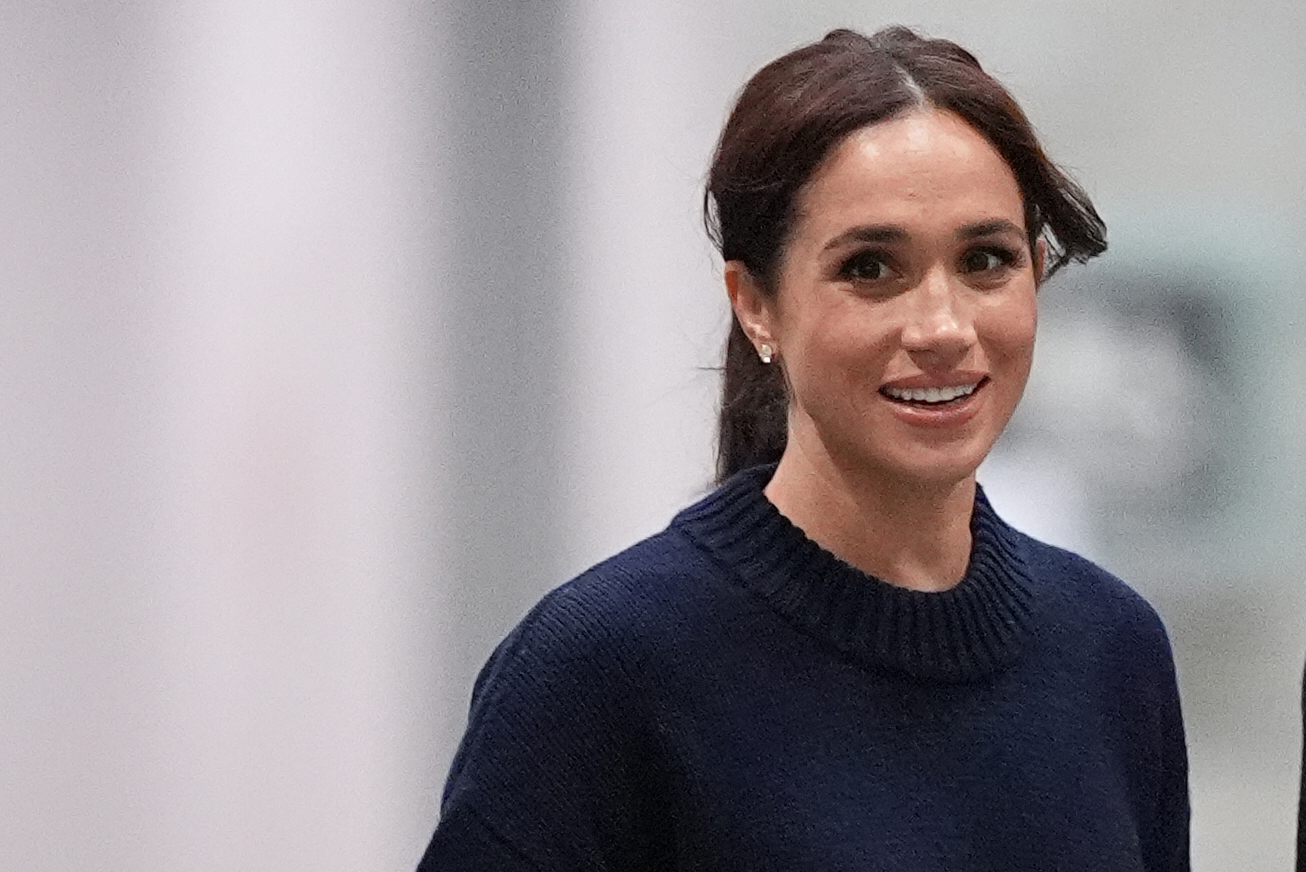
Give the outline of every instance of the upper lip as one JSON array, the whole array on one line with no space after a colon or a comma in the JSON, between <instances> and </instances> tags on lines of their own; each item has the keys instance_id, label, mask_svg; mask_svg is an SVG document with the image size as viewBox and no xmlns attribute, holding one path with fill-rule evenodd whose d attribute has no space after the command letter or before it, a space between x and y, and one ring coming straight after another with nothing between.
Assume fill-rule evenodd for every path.
<instances>
[{"instance_id":1,"label":"upper lip","mask_svg":"<svg viewBox=\"0 0 1306 872\"><path fill-rule=\"evenodd\" d=\"M977 387L989 377L981 372L960 371L949 373L945 375L929 375L925 374L890 380L881 385L881 390L893 390L932 389L963 387Z\"/></svg>"}]
</instances>

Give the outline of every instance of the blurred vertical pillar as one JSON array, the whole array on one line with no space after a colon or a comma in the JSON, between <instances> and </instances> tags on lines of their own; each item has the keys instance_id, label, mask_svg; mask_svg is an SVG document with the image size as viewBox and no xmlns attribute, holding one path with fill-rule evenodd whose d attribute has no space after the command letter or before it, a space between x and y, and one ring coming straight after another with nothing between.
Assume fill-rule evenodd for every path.
<instances>
[{"instance_id":1,"label":"blurred vertical pillar","mask_svg":"<svg viewBox=\"0 0 1306 872\"><path fill-rule=\"evenodd\" d=\"M161 569L152 522L152 476L160 451L157 421L160 392L147 260L140 247L150 238L151 147L159 118L149 90L155 54L149 7L89 5L74 13L47 2L0 5L0 239L0 542L0 814L0 869L151 868L149 842L158 832L138 779L149 770L158 654L154 608Z\"/></svg>"},{"instance_id":2,"label":"blurred vertical pillar","mask_svg":"<svg viewBox=\"0 0 1306 872\"><path fill-rule=\"evenodd\" d=\"M746 36L723 25L713 5L576 0L575 50L570 53L574 114L566 203L574 233L572 257L576 279L565 322L566 439L561 450L569 493L564 558L571 573L665 527L671 516L710 487L719 364L729 318L718 260L702 228L702 191L711 155L732 95L745 79Z\"/></svg>"},{"instance_id":3,"label":"blurred vertical pillar","mask_svg":"<svg viewBox=\"0 0 1306 872\"><path fill-rule=\"evenodd\" d=\"M154 278L166 340L165 462L158 535L165 540L172 584L159 594L164 621L161 725L155 749L153 791L167 868L401 869L415 861L425 820L427 739L439 720L426 703L441 654L427 625L442 609L430 590L440 572L441 533L433 521L438 488L438 420L442 295L433 285L442 252L432 126L434 13L407 3L225 0L174 5L159 15L158 34L167 54L161 153L160 234L166 245Z\"/></svg>"},{"instance_id":4,"label":"blurred vertical pillar","mask_svg":"<svg viewBox=\"0 0 1306 872\"><path fill-rule=\"evenodd\" d=\"M332 3L226 1L164 5L10 3L0 9L3 76L6 272L0 405L6 478L0 489L3 712L0 719L0 869L403 869L415 862L431 820L431 738L441 723L428 701L440 683L441 533L433 517L439 490L440 293L434 286L442 256L436 166L441 75L433 9L385 0Z\"/></svg>"},{"instance_id":5,"label":"blurred vertical pillar","mask_svg":"<svg viewBox=\"0 0 1306 872\"><path fill-rule=\"evenodd\" d=\"M562 508L558 474L560 322L567 291L563 269L571 239L561 208L566 118L563 88L565 2L497 3L460 0L449 5L446 71L449 84L446 167L452 211L448 214L447 313L439 338L447 356L450 393L444 422L447 501L444 519L451 573L447 588L453 623L448 667L460 692L449 700L462 724L474 675L494 643L540 593L558 582Z\"/></svg>"}]
</instances>

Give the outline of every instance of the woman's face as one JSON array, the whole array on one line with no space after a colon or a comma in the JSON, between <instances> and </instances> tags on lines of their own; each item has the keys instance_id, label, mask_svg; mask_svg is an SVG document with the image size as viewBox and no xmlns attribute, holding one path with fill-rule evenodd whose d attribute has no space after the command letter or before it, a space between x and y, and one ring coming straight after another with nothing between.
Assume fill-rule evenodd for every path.
<instances>
[{"instance_id":1,"label":"woman's face","mask_svg":"<svg viewBox=\"0 0 1306 872\"><path fill-rule=\"evenodd\" d=\"M728 265L728 283L741 322L757 344L770 344L785 370L790 392L789 449L826 459L842 470L917 483L953 484L972 475L1006 425L1027 383L1035 337L1038 264L1029 244L1021 193L1011 170L987 140L954 114L930 109L917 111L856 131L831 153L799 196L797 216L779 270L777 295L769 299L759 294L740 264Z\"/></svg>"}]
</instances>

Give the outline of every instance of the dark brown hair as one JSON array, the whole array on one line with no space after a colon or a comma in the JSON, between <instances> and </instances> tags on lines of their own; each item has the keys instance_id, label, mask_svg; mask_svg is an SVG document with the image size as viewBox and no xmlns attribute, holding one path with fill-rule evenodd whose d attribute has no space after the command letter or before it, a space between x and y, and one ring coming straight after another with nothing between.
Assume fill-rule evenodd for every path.
<instances>
[{"instance_id":1,"label":"dark brown hair","mask_svg":"<svg viewBox=\"0 0 1306 872\"><path fill-rule=\"evenodd\" d=\"M1048 159L1023 111L1002 85L984 71L974 56L952 41L922 38L907 28L891 27L868 37L849 30L837 30L764 66L744 87L722 132L709 173L704 201L704 217L708 233L726 261L742 261L767 296L777 293L779 266L792 227L801 190L827 155L852 132L924 105L956 113L987 139L1010 166L1021 191L1031 246L1043 239L1047 247L1044 278L1072 260L1083 262L1106 249L1105 227L1086 194ZM727 340L718 438L717 481L752 465L778 461L786 444L788 404L781 367L763 365L736 318Z\"/></svg>"}]
</instances>

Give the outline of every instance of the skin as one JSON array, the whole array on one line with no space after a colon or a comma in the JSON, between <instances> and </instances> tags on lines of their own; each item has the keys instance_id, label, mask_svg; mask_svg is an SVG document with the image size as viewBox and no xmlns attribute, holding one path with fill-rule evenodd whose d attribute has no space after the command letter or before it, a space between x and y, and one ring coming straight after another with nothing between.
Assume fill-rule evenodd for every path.
<instances>
[{"instance_id":1,"label":"skin","mask_svg":"<svg viewBox=\"0 0 1306 872\"><path fill-rule=\"evenodd\" d=\"M927 591L945 590L960 583L969 562L976 470L1008 422L1028 379L1035 338L1038 282L1042 252L1030 247L1020 189L1009 167L982 135L951 113L925 107L854 132L830 153L799 195L797 217L782 257L775 297L767 297L742 262L726 263L725 282L736 315L755 346L769 345L786 376L790 400L788 444L765 495L813 540L857 568L897 585ZM901 401L904 389L976 387L971 395L940 404Z\"/></svg>"}]
</instances>

